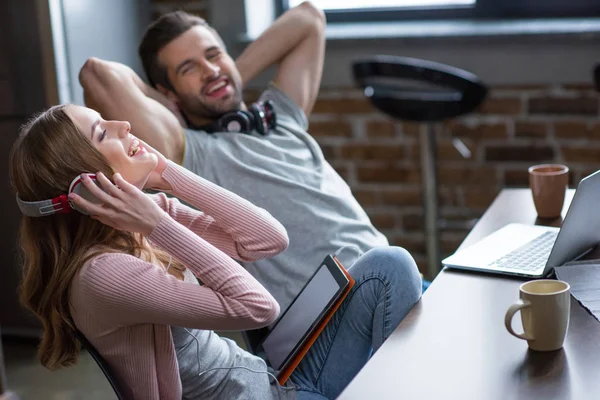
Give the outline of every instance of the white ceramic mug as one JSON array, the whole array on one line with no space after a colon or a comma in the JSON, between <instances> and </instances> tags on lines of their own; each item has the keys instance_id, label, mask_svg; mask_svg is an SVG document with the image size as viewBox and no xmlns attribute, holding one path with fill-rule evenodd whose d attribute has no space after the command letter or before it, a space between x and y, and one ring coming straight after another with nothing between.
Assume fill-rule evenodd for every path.
<instances>
[{"instance_id":1,"label":"white ceramic mug","mask_svg":"<svg viewBox=\"0 0 600 400\"><path fill-rule=\"evenodd\" d=\"M570 285L563 281L544 279L527 282L520 286L520 300L508 309L505 318L505 326L509 333L518 338L527 340L530 349L540 351L550 351L559 349L563 346L570 318ZM524 330L522 334L516 333L512 328L512 318L517 311L521 311L521 317Z\"/></svg>"}]
</instances>

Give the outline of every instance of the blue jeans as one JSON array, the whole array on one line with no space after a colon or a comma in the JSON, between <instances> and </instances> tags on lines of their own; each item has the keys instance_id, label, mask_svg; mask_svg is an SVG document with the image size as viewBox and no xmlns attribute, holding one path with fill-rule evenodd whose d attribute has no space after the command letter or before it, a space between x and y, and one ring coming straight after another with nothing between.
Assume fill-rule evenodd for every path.
<instances>
[{"instance_id":1,"label":"blue jeans","mask_svg":"<svg viewBox=\"0 0 600 400\"><path fill-rule=\"evenodd\" d=\"M374 353L390 335L419 299L422 293L421 278L413 258L407 251L399 247L383 247L370 250L357 260L349 270L350 275L355 279L355 285L292 375L290 381L298 388L298 400L318 399L335 399L356 375Z\"/></svg>"}]
</instances>

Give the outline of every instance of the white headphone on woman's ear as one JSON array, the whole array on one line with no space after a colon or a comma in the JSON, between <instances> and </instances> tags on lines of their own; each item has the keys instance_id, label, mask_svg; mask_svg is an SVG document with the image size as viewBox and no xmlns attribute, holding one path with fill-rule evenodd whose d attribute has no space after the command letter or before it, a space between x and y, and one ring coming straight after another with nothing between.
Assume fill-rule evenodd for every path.
<instances>
[{"instance_id":1,"label":"white headphone on woman's ear","mask_svg":"<svg viewBox=\"0 0 600 400\"><path fill-rule=\"evenodd\" d=\"M88 213L72 204L68 199L68 194L74 193L93 203L98 204L102 202L84 187L80 174L71 183L67 193L51 199L29 202L21 200L17 192L16 200L20 210L23 215L31 217L42 217L55 214L64 213L68 213L72 210L76 210L83 214L88 215ZM95 184L100 187L95 174L88 173L87 176L90 177Z\"/></svg>"}]
</instances>

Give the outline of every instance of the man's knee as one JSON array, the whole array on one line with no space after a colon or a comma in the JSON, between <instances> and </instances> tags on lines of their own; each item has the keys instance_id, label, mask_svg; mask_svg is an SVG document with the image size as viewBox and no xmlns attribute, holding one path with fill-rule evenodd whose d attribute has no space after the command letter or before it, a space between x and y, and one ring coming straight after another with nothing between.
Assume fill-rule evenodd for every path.
<instances>
[{"instance_id":1,"label":"man's knee","mask_svg":"<svg viewBox=\"0 0 600 400\"><path fill-rule=\"evenodd\" d=\"M388 246L386 247L376 247L366 252L360 259L361 262L365 262L373 265L377 265L381 268L388 268L391 273L400 273L400 275L413 274L419 275L417 266L414 259L408 251L401 247Z\"/></svg>"},{"instance_id":2,"label":"man's knee","mask_svg":"<svg viewBox=\"0 0 600 400\"><path fill-rule=\"evenodd\" d=\"M414 259L408 251L400 247L390 246L388 247L379 247L370 250L361 257L357 263L362 265L370 270L374 273L384 275L392 287L402 291L404 296L407 296L415 302L419 299L422 293L422 280L417 266Z\"/></svg>"}]
</instances>

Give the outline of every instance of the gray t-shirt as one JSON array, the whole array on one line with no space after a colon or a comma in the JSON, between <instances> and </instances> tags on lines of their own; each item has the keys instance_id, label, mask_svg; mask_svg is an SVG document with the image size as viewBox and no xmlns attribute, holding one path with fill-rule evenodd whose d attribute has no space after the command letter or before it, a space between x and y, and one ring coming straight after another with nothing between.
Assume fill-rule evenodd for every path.
<instances>
[{"instance_id":1,"label":"gray t-shirt","mask_svg":"<svg viewBox=\"0 0 600 400\"><path fill-rule=\"evenodd\" d=\"M274 85L270 85L259 100L273 100L277 118L277 127L264 136L255 131L250 134L230 133L209 133L185 129L186 145L183 165L195 173L235 193L270 212L287 230L290 240L288 249L274 258L242 264L257 280L267 288L280 304L282 311L286 309L326 256L335 252L343 246L354 245L363 253L374 247L388 245L387 239L375 229L365 212L353 196L349 187L325 159L319 146L307 131L308 123L306 116L296 103ZM348 269L360 254L357 250L351 248L342 252L338 258Z\"/></svg>"},{"instance_id":2,"label":"gray t-shirt","mask_svg":"<svg viewBox=\"0 0 600 400\"><path fill-rule=\"evenodd\" d=\"M275 373L262 359L243 350L232 340L221 337L212 331L171 326L171 330L178 363L182 387L182 400L211 400L228 399L251 400L294 400L297 396L297 392L290 381L286 382L285 387L280 386L274 378L267 373ZM186 269L185 274L185 282L199 284L192 272Z\"/></svg>"}]
</instances>

